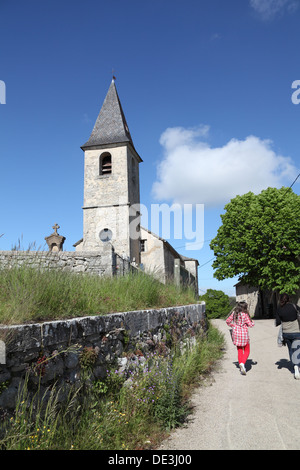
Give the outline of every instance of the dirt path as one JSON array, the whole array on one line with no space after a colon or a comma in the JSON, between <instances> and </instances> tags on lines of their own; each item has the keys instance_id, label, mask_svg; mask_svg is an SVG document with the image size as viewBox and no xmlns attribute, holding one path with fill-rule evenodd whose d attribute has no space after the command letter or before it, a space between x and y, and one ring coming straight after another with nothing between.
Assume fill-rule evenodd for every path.
<instances>
[{"instance_id":1,"label":"dirt path","mask_svg":"<svg viewBox=\"0 0 300 470\"><path fill-rule=\"evenodd\" d=\"M187 425L174 431L169 439L163 442L160 449L165 450L236 450L240 449L259 450L267 450L300 449L300 380L295 380L290 364L287 347L278 348L277 343L277 336L278 330L274 325L274 320L256 320L255 327L250 330L250 355L246 366L247 372L246 377L241 375L237 366L237 352L230 339L228 328L223 320L214 320L213 324L225 335L226 343L226 352L216 371L206 385L197 389L192 400L195 410Z\"/></svg>"}]
</instances>

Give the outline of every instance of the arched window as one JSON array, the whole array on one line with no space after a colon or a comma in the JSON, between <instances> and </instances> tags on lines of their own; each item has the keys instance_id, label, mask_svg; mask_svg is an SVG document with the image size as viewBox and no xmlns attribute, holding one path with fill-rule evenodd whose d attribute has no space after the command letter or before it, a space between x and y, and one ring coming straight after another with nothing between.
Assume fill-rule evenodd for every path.
<instances>
[{"instance_id":1,"label":"arched window","mask_svg":"<svg viewBox=\"0 0 300 470\"><path fill-rule=\"evenodd\" d=\"M111 154L109 153L105 153L100 156L99 165L99 174L102 175L107 175L112 173L112 163Z\"/></svg>"}]
</instances>

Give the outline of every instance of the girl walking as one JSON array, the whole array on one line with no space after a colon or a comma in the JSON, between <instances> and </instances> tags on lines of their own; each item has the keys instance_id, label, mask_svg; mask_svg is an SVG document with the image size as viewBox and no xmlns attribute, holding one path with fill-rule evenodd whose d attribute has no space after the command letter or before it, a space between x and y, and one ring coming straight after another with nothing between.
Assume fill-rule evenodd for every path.
<instances>
[{"instance_id":1,"label":"girl walking","mask_svg":"<svg viewBox=\"0 0 300 470\"><path fill-rule=\"evenodd\" d=\"M242 302L238 302L236 306L227 319L226 322L227 325L232 328L232 338L233 344L235 344L237 348L239 366L242 375L246 375L245 365L250 353L250 339L248 329L248 327L254 327L254 322L250 318L248 310L248 304L244 301L240 301Z\"/></svg>"}]
</instances>

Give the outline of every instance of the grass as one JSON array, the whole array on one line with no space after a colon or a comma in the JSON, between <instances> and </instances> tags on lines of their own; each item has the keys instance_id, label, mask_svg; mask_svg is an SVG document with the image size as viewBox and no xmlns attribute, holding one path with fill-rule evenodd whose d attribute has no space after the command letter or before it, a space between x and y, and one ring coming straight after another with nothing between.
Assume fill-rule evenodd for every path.
<instances>
[{"instance_id":1,"label":"grass","mask_svg":"<svg viewBox=\"0 0 300 470\"><path fill-rule=\"evenodd\" d=\"M86 372L87 381L83 383L81 388L71 391L66 404L62 406L59 401L59 391L53 387L42 394L38 392L31 401L25 384L19 395L16 411L12 416L2 416L0 420L0 450L37 450L41 449L56 450L134 450L155 449L168 434L170 430L182 424L190 412L189 399L194 389L201 382L201 378L211 370L216 360L221 357L224 338L214 327L210 326L206 337L197 337L195 346L185 348L184 353L174 349L172 355L164 356L154 352L137 361L126 373L114 370L109 371L105 380L92 383L88 380L89 372L87 367Z\"/></svg>"},{"instance_id":2,"label":"grass","mask_svg":"<svg viewBox=\"0 0 300 470\"><path fill-rule=\"evenodd\" d=\"M184 288L179 289L172 283L163 285L152 276L141 274L131 274L121 277L103 277L65 272L57 270L43 270L24 266L0 269L0 324L15 324L63 319L88 315L102 315L110 313L151 308L158 308L195 303L195 294L192 289Z\"/></svg>"},{"instance_id":3,"label":"grass","mask_svg":"<svg viewBox=\"0 0 300 470\"><path fill-rule=\"evenodd\" d=\"M189 399L195 387L201 383L201 378L211 370L216 360L222 356L223 336L210 325L206 336L197 337L192 348L188 342L183 350L174 349L170 356L155 351L144 356L137 356L136 362L122 372L118 369L109 370L104 380L90 381L89 360L82 363L82 378L80 387L70 388L67 400L62 403L59 397L67 391L58 388L55 384L47 389L41 386L33 397L27 386L27 378L20 389L15 412L10 414L0 409L0 450L7 450L139 450L156 448L172 429L183 424L191 411ZM56 271L44 271L21 266L0 270L0 323L7 324L52 320L85 315L100 315L115 312L151 308L158 308L195 303L195 293L189 289L179 289L172 284L163 285L152 277L141 274L114 278L102 278ZM0 394L6 388L3 382Z\"/></svg>"}]
</instances>

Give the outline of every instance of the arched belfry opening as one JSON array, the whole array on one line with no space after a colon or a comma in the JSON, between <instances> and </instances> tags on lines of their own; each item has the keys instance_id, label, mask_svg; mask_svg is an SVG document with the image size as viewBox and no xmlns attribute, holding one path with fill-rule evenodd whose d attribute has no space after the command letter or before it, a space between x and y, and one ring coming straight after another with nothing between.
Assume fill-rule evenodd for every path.
<instances>
[{"instance_id":1,"label":"arched belfry opening","mask_svg":"<svg viewBox=\"0 0 300 470\"><path fill-rule=\"evenodd\" d=\"M100 176L108 175L112 173L112 157L110 153L106 152L102 154L99 159L99 172Z\"/></svg>"}]
</instances>

